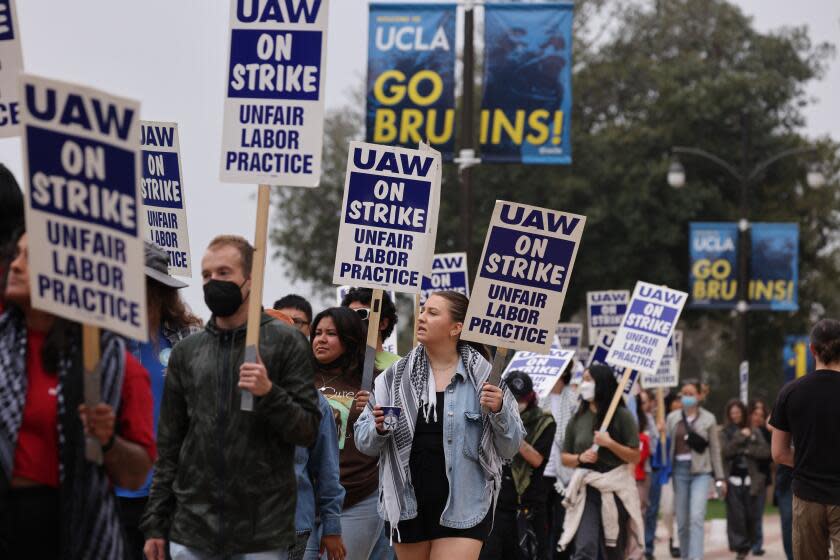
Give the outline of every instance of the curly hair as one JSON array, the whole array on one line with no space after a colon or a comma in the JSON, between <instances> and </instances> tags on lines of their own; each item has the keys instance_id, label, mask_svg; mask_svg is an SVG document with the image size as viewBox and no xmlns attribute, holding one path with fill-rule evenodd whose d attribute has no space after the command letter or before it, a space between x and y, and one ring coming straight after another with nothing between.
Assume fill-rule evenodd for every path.
<instances>
[{"instance_id":1,"label":"curly hair","mask_svg":"<svg viewBox=\"0 0 840 560\"><path fill-rule=\"evenodd\" d=\"M832 319L821 319L813 328L810 335L810 342L816 358L824 365L840 362L840 321Z\"/></svg>"}]
</instances>

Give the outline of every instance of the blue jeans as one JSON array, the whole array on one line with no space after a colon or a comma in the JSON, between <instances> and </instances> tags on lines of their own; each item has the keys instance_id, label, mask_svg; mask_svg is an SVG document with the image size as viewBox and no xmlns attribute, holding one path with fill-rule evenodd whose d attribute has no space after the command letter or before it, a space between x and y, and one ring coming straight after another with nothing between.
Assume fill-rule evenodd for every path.
<instances>
[{"instance_id":1,"label":"blue jeans","mask_svg":"<svg viewBox=\"0 0 840 560\"><path fill-rule=\"evenodd\" d=\"M754 531L755 537L752 549L754 553L762 550L763 544L763 517L766 500L766 488L761 488L755 501L756 511L754 512L755 518L755 527Z\"/></svg>"},{"instance_id":2,"label":"blue jeans","mask_svg":"<svg viewBox=\"0 0 840 560\"><path fill-rule=\"evenodd\" d=\"M288 549L251 553L237 554L226 556L212 554L182 545L174 542L170 542L169 549L172 560L289 560Z\"/></svg>"},{"instance_id":3,"label":"blue jeans","mask_svg":"<svg viewBox=\"0 0 840 560\"><path fill-rule=\"evenodd\" d=\"M792 529L793 515L792 502L793 496L791 487L789 482L781 488L777 481L776 495L776 499L780 516L781 528L784 550L788 560L793 560L792 535Z\"/></svg>"},{"instance_id":4,"label":"blue jeans","mask_svg":"<svg viewBox=\"0 0 840 560\"><path fill-rule=\"evenodd\" d=\"M704 526L709 488L713 477L709 473L691 474L691 461L675 461L673 475L675 499L675 511L677 518L678 531L681 555L682 559L699 560L703 559L704 537Z\"/></svg>"},{"instance_id":5,"label":"blue jeans","mask_svg":"<svg viewBox=\"0 0 840 560\"><path fill-rule=\"evenodd\" d=\"M372 558L372 553L383 531L384 521L379 515L377 510L378 500L378 489L369 496L353 506L342 511L341 518L341 524L342 538L347 552L346 559L351 560L365 560ZM321 534L321 529L320 525L313 530L303 560L314 560L318 558Z\"/></svg>"},{"instance_id":6,"label":"blue jeans","mask_svg":"<svg viewBox=\"0 0 840 560\"><path fill-rule=\"evenodd\" d=\"M662 487L659 480L659 470L654 470L647 476L651 476L651 483L648 498L648 506L646 510L644 518L645 538L645 553L652 555L654 552L654 545L661 492Z\"/></svg>"}]
</instances>

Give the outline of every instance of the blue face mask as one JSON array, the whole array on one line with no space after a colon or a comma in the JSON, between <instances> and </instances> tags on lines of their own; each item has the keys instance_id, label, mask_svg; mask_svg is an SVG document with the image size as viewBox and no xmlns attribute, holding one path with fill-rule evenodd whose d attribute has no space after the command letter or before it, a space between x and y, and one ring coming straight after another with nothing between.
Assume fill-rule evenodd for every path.
<instances>
[{"instance_id":1,"label":"blue face mask","mask_svg":"<svg viewBox=\"0 0 840 560\"><path fill-rule=\"evenodd\" d=\"M683 407L687 408L691 408L697 406L698 402L697 397L693 396L681 396L681 400Z\"/></svg>"}]
</instances>

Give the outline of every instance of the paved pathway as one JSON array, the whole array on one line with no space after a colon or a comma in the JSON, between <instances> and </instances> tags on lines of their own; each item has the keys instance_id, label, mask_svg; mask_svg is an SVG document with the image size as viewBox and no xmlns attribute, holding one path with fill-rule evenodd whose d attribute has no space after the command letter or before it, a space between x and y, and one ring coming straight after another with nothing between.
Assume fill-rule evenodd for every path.
<instances>
[{"instance_id":1,"label":"paved pathway","mask_svg":"<svg viewBox=\"0 0 840 560\"><path fill-rule=\"evenodd\" d=\"M706 521L705 531L704 560L735 559L735 554L729 551L726 532L726 522L722 519ZM764 560L786 560L782 544L780 524L778 515L765 515L763 528L765 556L760 557ZM657 541L655 549L655 559L664 560L672 558L667 550L668 546L667 536L661 522L657 529ZM751 560L758 557L750 555Z\"/></svg>"}]
</instances>

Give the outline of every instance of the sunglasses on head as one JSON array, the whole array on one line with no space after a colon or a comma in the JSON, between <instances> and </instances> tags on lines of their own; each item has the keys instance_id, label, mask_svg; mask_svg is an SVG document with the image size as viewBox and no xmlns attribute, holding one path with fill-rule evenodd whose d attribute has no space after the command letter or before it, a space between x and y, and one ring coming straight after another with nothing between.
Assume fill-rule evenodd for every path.
<instances>
[{"instance_id":1,"label":"sunglasses on head","mask_svg":"<svg viewBox=\"0 0 840 560\"><path fill-rule=\"evenodd\" d=\"M367 308L358 308L354 310L360 317L361 321L366 321L369 319L370 315L370 310Z\"/></svg>"}]
</instances>

